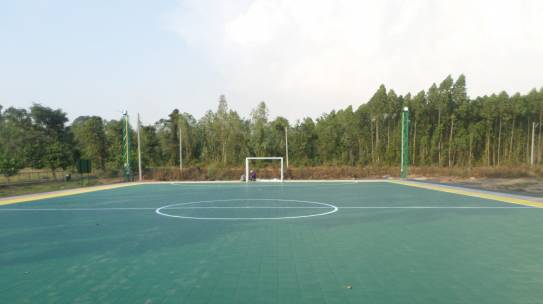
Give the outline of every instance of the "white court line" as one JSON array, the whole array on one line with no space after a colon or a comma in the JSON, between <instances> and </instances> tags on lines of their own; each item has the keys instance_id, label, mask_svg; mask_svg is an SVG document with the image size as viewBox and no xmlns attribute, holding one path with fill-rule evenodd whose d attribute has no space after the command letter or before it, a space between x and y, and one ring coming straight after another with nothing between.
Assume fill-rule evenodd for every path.
<instances>
[{"instance_id":1,"label":"white court line","mask_svg":"<svg viewBox=\"0 0 543 304\"><path fill-rule=\"evenodd\" d=\"M241 198L236 199L217 200L205 201L198 201L183 203L172 204L160 207L155 210L155 214L173 218L197 220L226 220L230 221L245 220L274 220L297 219L315 217L327 215L334 213L338 211L337 207L329 203L306 201L298 200L276 199L248 198ZM274 217L201 217L177 215L169 214L164 211L172 208L173 207L195 207L192 205L197 204L213 202L229 202L231 201L277 201L288 202L305 203L320 207L328 207L325 209L331 209L330 211L305 215ZM282 207L275 207L278 209L282 209ZM230 207L228 206L219 206L222 207Z\"/></svg>"},{"instance_id":2,"label":"white court line","mask_svg":"<svg viewBox=\"0 0 543 304\"><path fill-rule=\"evenodd\" d=\"M253 187L260 188L270 187L275 188L314 188L318 182L316 182L313 184L305 184L294 182L278 182L273 184L245 184L247 183L239 184L220 184L216 185L210 184L203 184L199 185L195 184L171 183L167 183L173 186L181 186L185 190L203 190L211 188L227 188L232 189L245 188L249 188ZM361 184L358 182L348 182L342 181L344 182L333 182L327 183L323 182L320 188L325 187L332 187L346 185L354 185Z\"/></svg>"},{"instance_id":3,"label":"white court line","mask_svg":"<svg viewBox=\"0 0 543 304\"><path fill-rule=\"evenodd\" d=\"M524 206L515 207L511 206L487 206L489 207L481 206L351 206L339 207L338 205L337 209L543 209L538 207ZM139 207L127 208L0 208L0 212L5 211L26 211L30 212L39 211L123 211L156 210L157 208ZM166 209L173 209L177 210L186 209L330 209L331 207L310 206L306 207L286 206L282 207L274 206L200 206L194 206L188 207L170 207Z\"/></svg>"},{"instance_id":4,"label":"white court line","mask_svg":"<svg viewBox=\"0 0 543 304\"><path fill-rule=\"evenodd\" d=\"M0 208L0 212L3 211L114 211L121 210L119 211L128 210L154 210L157 208L152 208L140 207L142 208L135 207L133 208L127 207L123 208Z\"/></svg>"},{"instance_id":5,"label":"white court line","mask_svg":"<svg viewBox=\"0 0 543 304\"><path fill-rule=\"evenodd\" d=\"M501 206L487 206L489 207L481 206L347 206L343 207L337 206L338 209L538 209L540 208L527 206L525 207ZM186 207L171 207L166 209L328 209L331 207L311 206L306 207L288 206L220 206L194 206L190 207L188 206Z\"/></svg>"},{"instance_id":6,"label":"white court line","mask_svg":"<svg viewBox=\"0 0 543 304\"><path fill-rule=\"evenodd\" d=\"M338 207L338 209L542 209L537 207L525 206L514 207L512 206L454 206L351 206L344 207Z\"/></svg>"},{"instance_id":7,"label":"white court line","mask_svg":"<svg viewBox=\"0 0 543 304\"><path fill-rule=\"evenodd\" d=\"M168 210L173 209L228 209L329 209L332 207L324 206L309 206L305 207L297 206L188 206L184 207L171 207L167 208Z\"/></svg>"}]
</instances>

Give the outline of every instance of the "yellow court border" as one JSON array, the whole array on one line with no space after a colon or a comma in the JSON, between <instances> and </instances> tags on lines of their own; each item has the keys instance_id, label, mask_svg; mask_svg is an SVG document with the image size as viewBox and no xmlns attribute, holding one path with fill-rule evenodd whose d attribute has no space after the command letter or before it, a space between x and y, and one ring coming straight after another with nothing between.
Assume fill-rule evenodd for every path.
<instances>
[{"instance_id":1,"label":"yellow court border","mask_svg":"<svg viewBox=\"0 0 543 304\"><path fill-rule=\"evenodd\" d=\"M3 198L5 199L0 198L0 206L15 204L20 203L40 200L74 195L87 193L120 188L138 185L142 183L117 183L119 184L102 185L83 188L76 188L67 190L63 190L51 192L32 194L11 197Z\"/></svg>"},{"instance_id":2,"label":"yellow court border","mask_svg":"<svg viewBox=\"0 0 543 304\"><path fill-rule=\"evenodd\" d=\"M476 190L455 188L454 186L447 187L433 184L424 183L407 181L403 180L389 180L390 183L425 189L449 193L492 200L504 202L514 204L539 208L543 208L543 202L536 201L512 196L502 195L498 193L479 192Z\"/></svg>"}]
</instances>

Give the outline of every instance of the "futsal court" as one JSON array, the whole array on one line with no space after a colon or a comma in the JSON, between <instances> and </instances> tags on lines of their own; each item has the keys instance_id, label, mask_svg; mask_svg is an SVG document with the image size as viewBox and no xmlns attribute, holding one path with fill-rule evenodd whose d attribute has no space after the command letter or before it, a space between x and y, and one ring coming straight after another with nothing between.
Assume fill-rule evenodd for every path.
<instances>
[{"instance_id":1,"label":"futsal court","mask_svg":"<svg viewBox=\"0 0 543 304\"><path fill-rule=\"evenodd\" d=\"M0 275L0 303L348 303L543 303L543 209L541 200L417 183L395 181L339 182L238 183L164 183L134 184L84 193L76 192L25 199L0 201Z\"/></svg>"}]
</instances>

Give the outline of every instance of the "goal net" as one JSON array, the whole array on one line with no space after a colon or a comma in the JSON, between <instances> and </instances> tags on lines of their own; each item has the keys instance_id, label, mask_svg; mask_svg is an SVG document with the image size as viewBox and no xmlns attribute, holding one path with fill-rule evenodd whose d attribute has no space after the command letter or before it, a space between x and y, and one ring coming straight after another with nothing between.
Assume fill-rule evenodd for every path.
<instances>
[{"instance_id":1,"label":"goal net","mask_svg":"<svg viewBox=\"0 0 543 304\"><path fill-rule=\"evenodd\" d=\"M245 177L244 175L245 182L251 181L255 177L254 181L268 181L283 182L284 172L283 157L247 157L245 163Z\"/></svg>"}]
</instances>

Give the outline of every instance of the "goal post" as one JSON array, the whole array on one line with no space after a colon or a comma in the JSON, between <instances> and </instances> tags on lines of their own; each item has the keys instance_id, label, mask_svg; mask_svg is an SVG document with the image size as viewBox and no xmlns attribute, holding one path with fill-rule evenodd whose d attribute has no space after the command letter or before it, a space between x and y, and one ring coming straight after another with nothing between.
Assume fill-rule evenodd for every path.
<instances>
[{"instance_id":1,"label":"goal post","mask_svg":"<svg viewBox=\"0 0 543 304\"><path fill-rule=\"evenodd\" d=\"M284 162L283 157L247 157L245 161L245 182L247 183L249 182L250 162L250 161L255 160L280 160L280 177L279 181L283 183L284 175Z\"/></svg>"}]
</instances>

